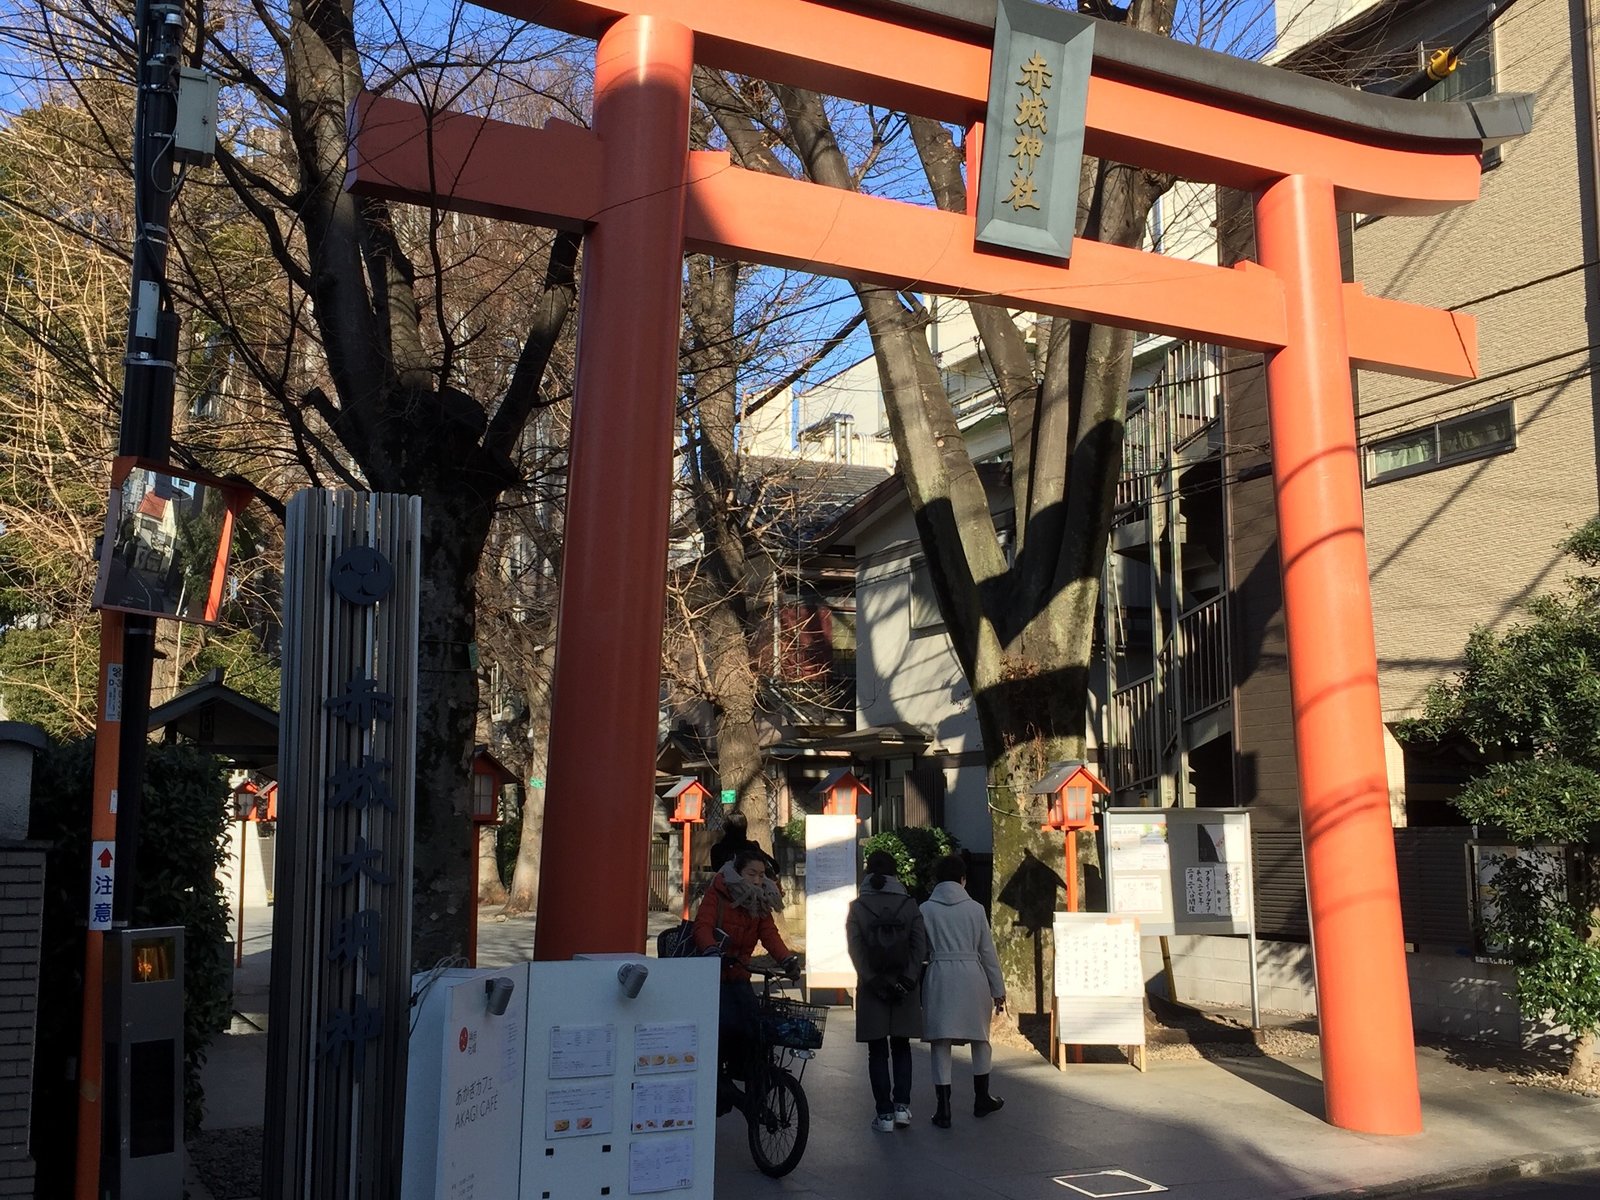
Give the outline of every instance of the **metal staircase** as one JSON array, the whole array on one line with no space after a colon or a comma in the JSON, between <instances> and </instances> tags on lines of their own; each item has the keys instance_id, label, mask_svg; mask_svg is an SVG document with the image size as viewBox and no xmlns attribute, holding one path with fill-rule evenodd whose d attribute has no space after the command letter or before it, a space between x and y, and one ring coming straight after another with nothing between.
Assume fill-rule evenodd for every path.
<instances>
[{"instance_id":1,"label":"metal staircase","mask_svg":"<svg viewBox=\"0 0 1600 1200\"><path fill-rule=\"evenodd\" d=\"M1107 653L1109 702L1103 707L1102 739L1112 787L1125 800L1142 793L1158 804L1189 803L1187 752L1232 729L1228 709L1232 687L1227 593L1187 605L1183 580L1184 547L1188 533L1183 496L1183 472L1220 455L1220 389L1215 348L1193 343L1176 343L1169 348L1162 369L1128 419L1112 529L1112 555L1108 555L1102 590ZM1119 557L1144 565L1138 574L1149 583L1147 596L1128 596ZM1148 622L1135 619L1140 611L1148 612Z\"/></svg>"}]
</instances>

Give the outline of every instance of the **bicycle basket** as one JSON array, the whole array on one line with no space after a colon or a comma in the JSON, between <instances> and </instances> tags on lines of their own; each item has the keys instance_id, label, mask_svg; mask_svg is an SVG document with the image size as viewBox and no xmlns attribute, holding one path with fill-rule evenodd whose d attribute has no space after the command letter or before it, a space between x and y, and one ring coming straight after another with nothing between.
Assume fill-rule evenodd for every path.
<instances>
[{"instance_id":1,"label":"bicycle basket","mask_svg":"<svg viewBox=\"0 0 1600 1200\"><path fill-rule=\"evenodd\" d=\"M793 1049L815 1050L822 1046L827 1012L826 1007L780 998L769 998L764 1005L762 1015L764 1032L772 1044Z\"/></svg>"}]
</instances>

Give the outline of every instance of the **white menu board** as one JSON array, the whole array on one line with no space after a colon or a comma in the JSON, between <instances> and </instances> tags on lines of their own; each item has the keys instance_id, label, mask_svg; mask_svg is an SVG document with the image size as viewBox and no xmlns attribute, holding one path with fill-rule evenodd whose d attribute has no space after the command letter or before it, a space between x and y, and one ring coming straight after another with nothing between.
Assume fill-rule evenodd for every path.
<instances>
[{"instance_id":1,"label":"white menu board","mask_svg":"<svg viewBox=\"0 0 1600 1200\"><path fill-rule=\"evenodd\" d=\"M482 1200L490 1196L517 1196L521 1156L524 1068L529 997L527 964L491 970L451 970L434 977L419 976L425 983L414 1019L407 1065L406 1123L400 1200ZM506 1011L498 1016L487 1013L485 980L509 978L513 991Z\"/></svg>"},{"instance_id":2,"label":"white menu board","mask_svg":"<svg viewBox=\"0 0 1600 1200\"><path fill-rule=\"evenodd\" d=\"M549 1079L560 1079L614 1075L616 1062L616 1025L561 1026L550 1029Z\"/></svg>"},{"instance_id":3,"label":"white menu board","mask_svg":"<svg viewBox=\"0 0 1600 1200\"><path fill-rule=\"evenodd\" d=\"M592 1197L667 1192L676 1200L710 1200L714 1187L718 987L719 961L705 958L659 959L630 955L597 955L569 962L537 962L529 965L530 1004L520 1190L493 1193L498 1200L584 1200ZM619 968L633 962L649 971L637 995L630 997L618 983Z\"/></svg>"},{"instance_id":4,"label":"white menu board","mask_svg":"<svg viewBox=\"0 0 1600 1200\"><path fill-rule=\"evenodd\" d=\"M634 1141L629 1148L629 1194L641 1194L690 1188L694 1181L694 1140L689 1137L662 1137Z\"/></svg>"}]
</instances>

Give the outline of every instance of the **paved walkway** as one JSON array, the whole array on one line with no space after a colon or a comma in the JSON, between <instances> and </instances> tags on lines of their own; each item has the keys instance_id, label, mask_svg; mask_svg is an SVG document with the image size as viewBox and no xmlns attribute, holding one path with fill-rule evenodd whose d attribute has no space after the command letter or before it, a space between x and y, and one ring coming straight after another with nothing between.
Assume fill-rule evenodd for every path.
<instances>
[{"instance_id":1,"label":"paved walkway","mask_svg":"<svg viewBox=\"0 0 1600 1200\"><path fill-rule=\"evenodd\" d=\"M1032 1054L998 1050L994 1090L1008 1101L1005 1110L980 1122L971 1117L969 1067L957 1050L955 1127L945 1132L928 1123L932 1092L928 1055L916 1047L913 1127L887 1135L872 1132L863 1048L854 1044L851 1010L837 1007L830 1012L827 1043L803 1076L812 1114L810 1145L799 1168L783 1181L768 1180L755 1171L736 1115L719 1121L715 1193L724 1200L759 1200L778 1195L835 1200L904 1196L925 1200L1022 1200L1143 1193L1145 1180L1184 1200L1302 1200L1309 1197L1407 1195L1422 1184L1516 1172L1518 1165L1600 1162L1600 1099L1514 1086L1500 1073L1456 1064L1442 1050L1419 1051L1427 1131L1415 1138L1385 1138L1340 1132L1320 1121L1321 1090L1316 1059L1241 1058L1213 1061L1153 1061L1147 1075L1116 1064L1085 1064L1060 1072ZM243 1020L216 1046L206 1068L208 1130L260 1126L263 1112L266 1038ZM247 913L246 962L236 990L236 1008L264 1027L268 913ZM531 920L495 921L491 915L480 924L480 958L484 965L519 960L531 953ZM652 920L652 932L671 922L662 914ZM196 1200L213 1199L196 1187Z\"/></svg>"}]
</instances>

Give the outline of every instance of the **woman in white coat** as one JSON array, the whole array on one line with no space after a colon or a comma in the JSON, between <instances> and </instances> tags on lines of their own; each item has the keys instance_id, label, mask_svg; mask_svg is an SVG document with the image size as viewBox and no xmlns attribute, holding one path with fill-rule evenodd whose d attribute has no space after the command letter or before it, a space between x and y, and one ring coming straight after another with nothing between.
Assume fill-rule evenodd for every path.
<instances>
[{"instance_id":1,"label":"woman in white coat","mask_svg":"<svg viewBox=\"0 0 1600 1200\"><path fill-rule=\"evenodd\" d=\"M989 1038L992 1015L1004 1011L1005 988L986 913L965 891L966 866L958 854L940 858L934 869L935 888L921 908L929 945L929 964L923 979L923 1040L931 1043L936 1105L933 1124L944 1129L951 1126L952 1045L958 1042L970 1043L974 1075L974 1116L983 1117L1002 1108L1004 1102L989 1092L992 1053Z\"/></svg>"}]
</instances>

